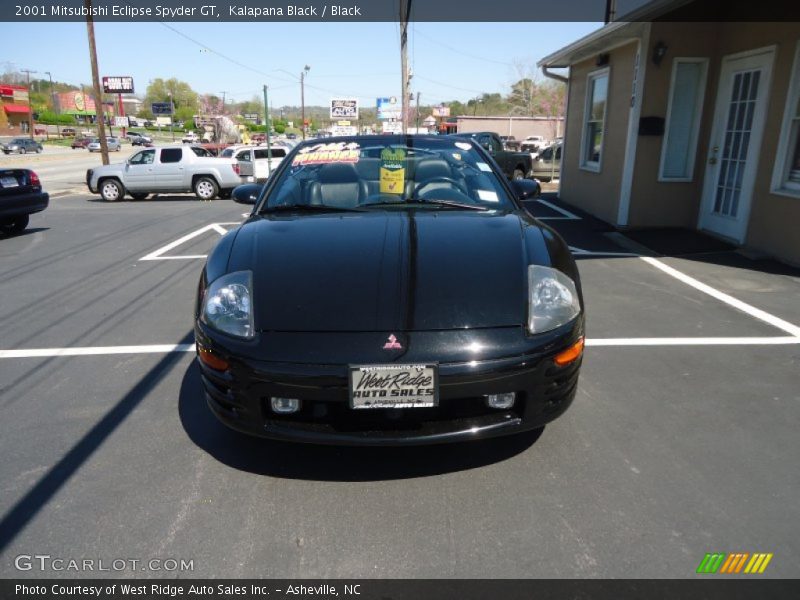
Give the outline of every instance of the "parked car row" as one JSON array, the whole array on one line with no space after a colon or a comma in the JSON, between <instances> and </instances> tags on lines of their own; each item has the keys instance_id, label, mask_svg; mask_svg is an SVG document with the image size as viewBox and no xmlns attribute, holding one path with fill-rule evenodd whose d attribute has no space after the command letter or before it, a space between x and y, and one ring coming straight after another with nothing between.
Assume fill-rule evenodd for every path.
<instances>
[{"instance_id":1,"label":"parked car row","mask_svg":"<svg viewBox=\"0 0 800 600\"><path fill-rule=\"evenodd\" d=\"M35 153L40 153L44 150L42 144L30 138L21 138L15 138L1 145L0 146L5 154L9 154L13 153L24 154L32 152Z\"/></svg>"}]
</instances>

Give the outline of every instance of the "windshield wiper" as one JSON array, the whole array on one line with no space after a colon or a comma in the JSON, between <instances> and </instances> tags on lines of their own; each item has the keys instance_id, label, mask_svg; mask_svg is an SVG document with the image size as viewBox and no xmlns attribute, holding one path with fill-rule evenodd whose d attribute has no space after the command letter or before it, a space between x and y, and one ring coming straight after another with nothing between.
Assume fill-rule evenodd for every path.
<instances>
[{"instance_id":1,"label":"windshield wiper","mask_svg":"<svg viewBox=\"0 0 800 600\"><path fill-rule=\"evenodd\" d=\"M424 199L417 198L398 201L389 201L373 202L362 205L365 208L389 206L404 206L410 204L428 204L445 207L460 208L471 210L485 211L489 210L489 208L472 204L462 203L456 201L444 200Z\"/></svg>"},{"instance_id":2,"label":"windshield wiper","mask_svg":"<svg viewBox=\"0 0 800 600\"><path fill-rule=\"evenodd\" d=\"M338 207L322 204L280 204L282 205L269 206L259 211L262 213L287 212L361 212L363 209L356 208Z\"/></svg>"},{"instance_id":3,"label":"windshield wiper","mask_svg":"<svg viewBox=\"0 0 800 600\"><path fill-rule=\"evenodd\" d=\"M482 206L443 199L439 200L435 199L419 198L414 198L407 201L413 203L428 204L440 206L466 209L470 210L487 211L489 208Z\"/></svg>"}]
</instances>

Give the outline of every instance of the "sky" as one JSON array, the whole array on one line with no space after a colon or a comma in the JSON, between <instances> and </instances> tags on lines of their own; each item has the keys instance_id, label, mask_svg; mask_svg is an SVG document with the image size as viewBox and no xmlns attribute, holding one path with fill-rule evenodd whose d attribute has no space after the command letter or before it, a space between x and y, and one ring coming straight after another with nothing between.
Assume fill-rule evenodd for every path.
<instances>
[{"instance_id":1,"label":"sky","mask_svg":"<svg viewBox=\"0 0 800 600\"><path fill-rule=\"evenodd\" d=\"M227 101L244 101L262 93L262 85L269 85L269 103L275 107L300 104L299 76L305 65L311 66L305 79L305 105L327 105L332 97L358 97L362 106L375 106L375 98L400 95L400 40L398 23L163 23L153 22L121 23L95 22L95 28L100 76L132 75L137 95L143 96L149 80L174 77L190 84L196 92L226 96ZM544 79L535 62L550 53L601 27L602 23L563 22L485 23L409 23L409 64L412 69L412 93L420 92L422 105L457 100L464 102L485 92L509 93L511 84L532 72L540 80ZM30 69L41 74L50 70L54 80L78 85L92 82L85 23L4 23L3 47L0 51L0 70Z\"/></svg>"}]
</instances>

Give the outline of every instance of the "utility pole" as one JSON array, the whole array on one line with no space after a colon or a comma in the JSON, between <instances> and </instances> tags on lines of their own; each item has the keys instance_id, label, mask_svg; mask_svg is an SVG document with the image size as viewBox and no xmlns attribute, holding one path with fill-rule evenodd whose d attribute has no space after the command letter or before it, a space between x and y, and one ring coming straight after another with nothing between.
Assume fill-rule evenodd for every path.
<instances>
[{"instance_id":1,"label":"utility pole","mask_svg":"<svg viewBox=\"0 0 800 600\"><path fill-rule=\"evenodd\" d=\"M32 139L34 138L34 131L32 111L31 98L30 75L32 73L36 73L38 72L27 69L23 69L20 71L26 73L27 79L28 108L29 137Z\"/></svg>"},{"instance_id":2,"label":"utility pole","mask_svg":"<svg viewBox=\"0 0 800 600\"><path fill-rule=\"evenodd\" d=\"M175 141L174 126L174 103L173 94L171 91L167 93L169 97L170 105L170 130L173 143Z\"/></svg>"},{"instance_id":3,"label":"utility pole","mask_svg":"<svg viewBox=\"0 0 800 600\"><path fill-rule=\"evenodd\" d=\"M416 115L415 119L416 123L415 128L416 126L416 133L419 133L419 128L420 124L419 117L419 112L420 94L419 90L416 94Z\"/></svg>"},{"instance_id":4,"label":"utility pole","mask_svg":"<svg viewBox=\"0 0 800 600\"><path fill-rule=\"evenodd\" d=\"M306 75L310 69L310 65L306 65L300 75L301 91L301 121L302 139L305 140L306 138L305 111L304 94L304 79Z\"/></svg>"},{"instance_id":5,"label":"utility pole","mask_svg":"<svg viewBox=\"0 0 800 600\"><path fill-rule=\"evenodd\" d=\"M268 178L272 173L271 151L270 116L270 113L268 101L268 85L263 86L266 133L266 137L268 157Z\"/></svg>"},{"instance_id":6,"label":"utility pole","mask_svg":"<svg viewBox=\"0 0 800 600\"><path fill-rule=\"evenodd\" d=\"M400 26L401 48L401 76L402 80L401 84L402 110L402 133L406 135L408 126L409 95L408 90L410 77L408 71L407 40L408 20L411 8L412 0L400 0Z\"/></svg>"},{"instance_id":7,"label":"utility pole","mask_svg":"<svg viewBox=\"0 0 800 600\"><path fill-rule=\"evenodd\" d=\"M59 104L56 100L53 90L53 84L51 72L44 72L48 75L50 84L50 94L57 120L56 124L57 128L57 132L59 139L61 136L59 119L60 115Z\"/></svg>"},{"instance_id":8,"label":"utility pole","mask_svg":"<svg viewBox=\"0 0 800 600\"><path fill-rule=\"evenodd\" d=\"M221 111L224 116L225 113L225 108L226 96L227 92L226 91L222 91L220 92L222 95L222 111Z\"/></svg>"},{"instance_id":9,"label":"utility pole","mask_svg":"<svg viewBox=\"0 0 800 600\"><path fill-rule=\"evenodd\" d=\"M109 165L108 146L105 131L105 123L97 60L96 46L94 32L91 0L84 0L84 5L86 9L86 19L90 58L92 72L98 134L101 148L102 164Z\"/></svg>"}]
</instances>

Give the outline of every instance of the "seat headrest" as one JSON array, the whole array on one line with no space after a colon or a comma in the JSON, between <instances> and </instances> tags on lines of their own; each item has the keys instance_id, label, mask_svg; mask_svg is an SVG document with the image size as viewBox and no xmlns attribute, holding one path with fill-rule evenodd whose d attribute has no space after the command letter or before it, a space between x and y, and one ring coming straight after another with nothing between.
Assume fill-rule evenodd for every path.
<instances>
[{"instance_id":1,"label":"seat headrest","mask_svg":"<svg viewBox=\"0 0 800 600\"><path fill-rule=\"evenodd\" d=\"M338 183L351 183L359 181L359 176L353 165L348 163L331 163L323 166L320 170L318 176L318 181L323 184Z\"/></svg>"},{"instance_id":2,"label":"seat headrest","mask_svg":"<svg viewBox=\"0 0 800 600\"><path fill-rule=\"evenodd\" d=\"M415 168L414 179L418 182L437 177L452 177L452 172L450 167L445 160L437 159L430 159L420 162Z\"/></svg>"}]
</instances>

